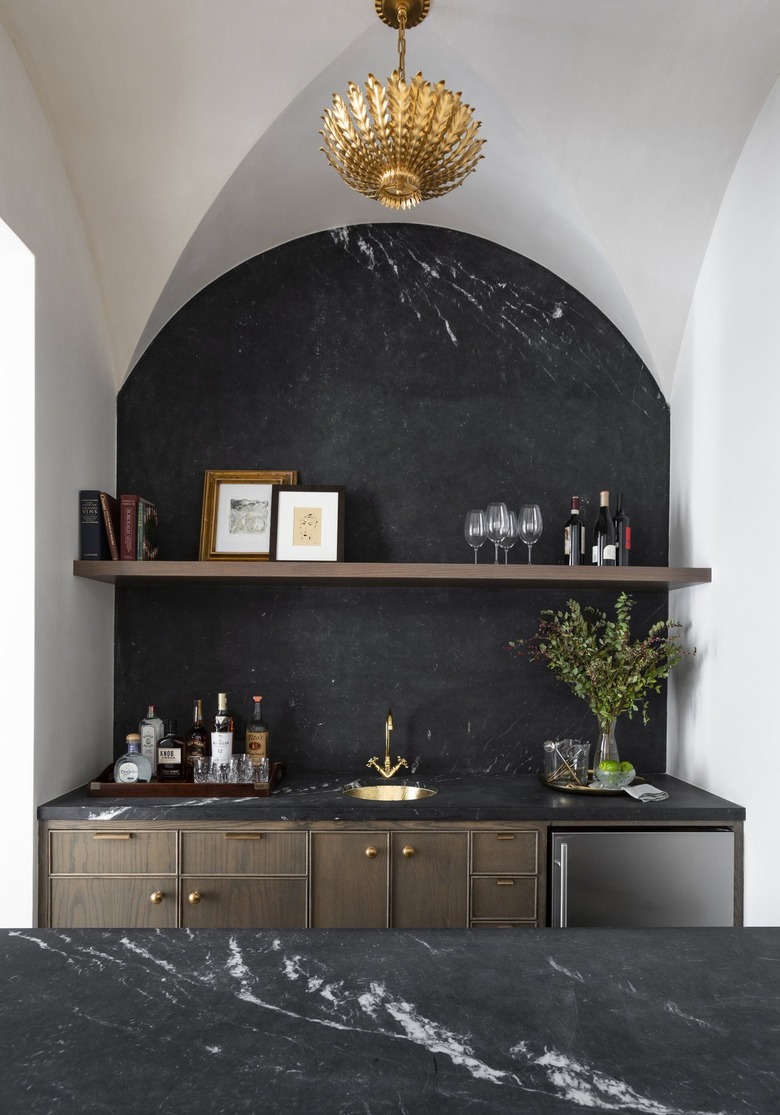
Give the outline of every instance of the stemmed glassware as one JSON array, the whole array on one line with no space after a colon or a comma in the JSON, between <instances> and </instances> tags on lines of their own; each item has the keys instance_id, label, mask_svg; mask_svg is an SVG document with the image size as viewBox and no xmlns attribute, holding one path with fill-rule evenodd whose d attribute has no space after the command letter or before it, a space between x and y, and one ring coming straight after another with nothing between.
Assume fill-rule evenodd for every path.
<instances>
[{"instance_id":1,"label":"stemmed glassware","mask_svg":"<svg viewBox=\"0 0 780 1115\"><path fill-rule=\"evenodd\" d=\"M504 502L490 502L485 513L487 538L494 543L495 550L494 565L499 563L498 552L499 544L508 534L510 525L509 510Z\"/></svg>"},{"instance_id":2,"label":"stemmed glassware","mask_svg":"<svg viewBox=\"0 0 780 1115\"><path fill-rule=\"evenodd\" d=\"M509 528L508 532L504 538L500 540L499 544L504 551L504 564L508 564L508 552L515 544L519 535L519 525L517 516L514 511L509 510Z\"/></svg>"},{"instance_id":3,"label":"stemmed glassware","mask_svg":"<svg viewBox=\"0 0 780 1115\"><path fill-rule=\"evenodd\" d=\"M464 527L464 533L466 541L474 550L474 563L477 564L477 556L479 548L483 545L487 538L486 527L485 512L481 509L468 510L465 520Z\"/></svg>"},{"instance_id":4,"label":"stemmed glassware","mask_svg":"<svg viewBox=\"0 0 780 1115\"><path fill-rule=\"evenodd\" d=\"M532 547L538 540L542 533L542 516L539 506L535 504L527 504L521 508L519 516L519 534L521 538L528 546L528 564L532 561L531 555Z\"/></svg>"}]
</instances>

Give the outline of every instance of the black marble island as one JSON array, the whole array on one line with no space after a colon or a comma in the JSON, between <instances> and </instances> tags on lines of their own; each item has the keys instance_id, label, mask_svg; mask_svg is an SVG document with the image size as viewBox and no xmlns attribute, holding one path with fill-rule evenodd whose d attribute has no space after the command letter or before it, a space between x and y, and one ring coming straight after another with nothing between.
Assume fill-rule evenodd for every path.
<instances>
[{"instance_id":1,"label":"black marble island","mask_svg":"<svg viewBox=\"0 0 780 1115\"><path fill-rule=\"evenodd\" d=\"M420 782L437 790L434 796L413 801L389 802L358 800L345 795L342 789L355 780L373 781L354 771L343 773L297 773L286 776L269 797L92 797L84 786L39 807L38 818L42 821L303 821L455 821L530 820L566 823L578 821L611 822L696 822L711 823L742 822L745 818L745 808L666 774L650 775L653 785L669 794L664 801L640 802L625 793L602 794L557 792L542 784L536 775L457 773L396 779L392 782Z\"/></svg>"},{"instance_id":2,"label":"black marble island","mask_svg":"<svg viewBox=\"0 0 780 1115\"><path fill-rule=\"evenodd\" d=\"M780 929L576 930L516 934L499 931L30 931L0 931L2 955L0 1106L5 1115L56 1113L291 1113L309 1111L347 1115L529 1112L549 1115L580 1110L668 1115L768 1115L778 1110L780 1047Z\"/></svg>"}]
</instances>

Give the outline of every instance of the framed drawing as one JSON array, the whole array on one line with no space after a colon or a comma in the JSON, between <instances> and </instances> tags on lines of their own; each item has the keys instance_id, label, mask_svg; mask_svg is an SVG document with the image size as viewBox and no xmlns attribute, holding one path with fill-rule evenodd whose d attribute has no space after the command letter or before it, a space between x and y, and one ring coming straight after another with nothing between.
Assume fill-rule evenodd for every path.
<instances>
[{"instance_id":1,"label":"framed drawing","mask_svg":"<svg viewBox=\"0 0 780 1115\"><path fill-rule=\"evenodd\" d=\"M204 480L199 560L268 560L271 540L271 509L272 491L275 485L296 485L297 471L205 471Z\"/></svg>"},{"instance_id":2,"label":"framed drawing","mask_svg":"<svg viewBox=\"0 0 780 1115\"><path fill-rule=\"evenodd\" d=\"M271 560L284 561L342 561L344 545L344 515L345 489L340 486L286 488L274 485L272 492L271 517Z\"/></svg>"}]
</instances>

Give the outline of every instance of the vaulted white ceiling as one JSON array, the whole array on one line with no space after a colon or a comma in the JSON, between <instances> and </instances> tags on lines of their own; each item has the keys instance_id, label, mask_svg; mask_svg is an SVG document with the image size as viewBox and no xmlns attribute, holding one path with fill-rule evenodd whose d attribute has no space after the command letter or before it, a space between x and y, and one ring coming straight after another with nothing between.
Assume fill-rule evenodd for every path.
<instances>
[{"instance_id":1,"label":"vaulted white ceiling","mask_svg":"<svg viewBox=\"0 0 780 1115\"><path fill-rule=\"evenodd\" d=\"M780 73L780 3L765 0L432 0L430 16L407 37L407 70L461 91L483 125L485 159L461 189L401 216L347 189L319 152L320 115L335 92L373 72L383 80L396 64L395 34L378 20L371 0L0 0L0 18L25 64L48 118L79 205L102 291L119 384L160 327L193 293L236 264L287 240L335 226L399 219L454 228L488 238L530 257L565 278L597 304L640 352L668 396L695 283L725 188L756 116Z\"/></svg>"}]
</instances>

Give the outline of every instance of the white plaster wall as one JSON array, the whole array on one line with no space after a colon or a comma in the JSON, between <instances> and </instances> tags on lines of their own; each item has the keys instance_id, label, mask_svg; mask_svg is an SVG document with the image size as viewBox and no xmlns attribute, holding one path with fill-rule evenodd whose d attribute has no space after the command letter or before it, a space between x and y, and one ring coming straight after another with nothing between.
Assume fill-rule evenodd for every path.
<instances>
[{"instance_id":1,"label":"white plaster wall","mask_svg":"<svg viewBox=\"0 0 780 1115\"><path fill-rule=\"evenodd\" d=\"M780 593L777 586L777 556L780 551L780 521L777 516L780 403L780 332L777 325L780 302L780 84L773 89L747 141L723 201L696 290L671 399L672 437L671 564L712 565L713 585L672 595L672 611L691 624L691 637L698 647L697 660L673 678L670 690L669 770L747 807L745 834L745 923L752 925L780 925L780 889L777 885L778 811L777 804L780 737L772 701L780 670Z\"/></svg>"},{"instance_id":2,"label":"white plaster wall","mask_svg":"<svg viewBox=\"0 0 780 1115\"><path fill-rule=\"evenodd\" d=\"M0 811L0 844L19 884L7 886L9 869L4 867L0 898L0 926L35 925L35 809L38 804L87 780L111 754L113 663L113 590L74 579L71 571L78 544L78 492L81 487L113 488L115 468L115 391L100 297L80 218L54 141L33 88L8 36L0 25L0 218L35 255L35 409L3 416L4 501L4 575L1 582L6 656L15 652L7 623L12 607L34 625L35 668L30 701L6 690L9 675L3 674L2 706L5 710L3 794L14 798L14 809ZM14 562L29 567L34 559L34 580L13 576ZM27 374L21 364L0 369L1 376ZM35 444L34 477L24 454ZM35 549L26 526L33 514ZM17 750L25 755L17 765L13 759Z\"/></svg>"}]
</instances>

